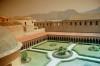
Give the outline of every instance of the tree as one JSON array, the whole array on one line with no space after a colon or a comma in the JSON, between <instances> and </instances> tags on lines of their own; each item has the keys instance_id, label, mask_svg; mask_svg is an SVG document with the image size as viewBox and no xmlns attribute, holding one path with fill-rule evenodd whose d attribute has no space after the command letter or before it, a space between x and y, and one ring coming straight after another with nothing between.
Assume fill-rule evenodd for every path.
<instances>
[{"instance_id":1,"label":"tree","mask_svg":"<svg viewBox=\"0 0 100 66\"><path fill-rule=\"evenodd\" d=\"M58 53L58 55L65 55L66 53L66 48L65 48L61 46L62 47L59 47L57 51Z\"/></svg>"},{"instance_id":2,"label":"tree","mask_svg":"<svg viewBox=\"0 0 100 66\"><path fill-rule=\"evenodd\" d=\"M26 51L23 51L21 55L21 60L23 61L27 61L28 55Z\"/></svg>"}]
</instances>

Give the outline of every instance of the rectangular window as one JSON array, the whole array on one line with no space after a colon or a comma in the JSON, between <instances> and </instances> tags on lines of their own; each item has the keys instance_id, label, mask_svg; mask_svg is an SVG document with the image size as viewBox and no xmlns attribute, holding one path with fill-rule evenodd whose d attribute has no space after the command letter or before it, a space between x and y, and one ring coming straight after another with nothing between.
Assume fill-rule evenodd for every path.
<instances>
[{"instance_id":1,"label":"rectangular window","mask_svg":"<svg viewBox=\"0 0 100 66\"><path fill-rule=\"evenodd\" d=\"M95 25L98 25L98 21L97 22L96 20Z\"/></svg>"},{"instance_id":2,"label":"rectangular window","mask_svg":"<svg viewBox=\"0 0 100 66\"><path fill-rule=\"evenodd\" d=\"M70 22L70 25L72 25L72 22Z\"/></svg>"},{"instance_id":3,"label":"rectangular window","mask_svg":"<svg viewBox=\"0 0 100 66\"><path fill-rule=\"evenodd\" d=\"M87 25L86 21L85 20L84 25Z\"/></svg>"},{"instance_id":4,"label":"rectangular window","mask_svg":"<svg viewBox=\"0 0 100 66\"><path fill-rule=\"evenodd\" d=\"M90 25L92 25L92 21L90 21Z\"/></svg>"},{"instance_id":5,"label":"rectangular window","mask_svg":"<svg viewBox=\"0 0 100 66\"><path fill-rule=\"evenodd\" d=\"M77 24L77 22L75 22L75 27Z\"/></svg>"},{"instance_id":6,"label":"rectangular window","mask_svg":"<svg viewBox=\"0 0 100 66\"><path fill-rule=\"evenodd\" d=\"M81 21L79 24L82 25Z\"/></svg>"}]
</instances>

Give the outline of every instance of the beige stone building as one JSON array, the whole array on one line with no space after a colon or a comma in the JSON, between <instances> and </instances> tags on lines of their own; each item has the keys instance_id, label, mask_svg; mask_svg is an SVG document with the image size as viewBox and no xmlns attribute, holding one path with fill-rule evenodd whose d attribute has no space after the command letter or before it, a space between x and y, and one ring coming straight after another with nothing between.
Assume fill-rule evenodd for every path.
<instances>
[{"instance_id":1,"label":"beige stone building","mask_svg":"<svg viewBox=\"0 0 100 66\"><path fill-rule=\"evenodd\" d=\"M45 40L59 40L66 41L79 42L94 43L95 43L99 44L100 42L100 28L99 30L100 26L100 19L94 19L82 20L78 19L80 20L68 20L56 21L58 20L54 21L56 20L48 21L35 21L34 24L36 26L38 26L38 28L45 28L45 31L47 32L43 32L35 34L28 35L21 37L20 37L17 39L23 43L23 45L22 49L25 49L33 45Z\"/></svg>"},{"instance_id":2,"label":"beige stone building","mask_svg":"<svg viewBox=\"0 0 100 66\"><path fill-rule=\"evenodd\" d=\"M37 32L35 33L40 32L45 32L45 29L43 28L39 29L36 25L35 27L33 21L35 21L31 19L33 18L26 17L28 18L24 17L22 18L23 17L18 18L20 17L0 17L0 26L3 26L8 29L16 36L21 36L25 34L29 34L35 32L33 33Z\"/></svg>"},{"instance_id":3,"label":"beige stone building","mask_svg":"<svg viewBox=\"0 0 100 66\"><path fill-rule=\"evenodd\" d=\"M55 20L49 21L51 20L47 21L35 21L32 19L12 19L16 22L17 20L18 24L16 25L12 25L12 23L8 24L9 20L9 19L7 20L6 18L6 21L1 18L1 22L4 21L5 21L4 25L1 25L8 29L14 34L16 34L20 33L20 37L19 35L16 35L16 37L17 41L22 42L22 47L19 47L17 50L10 54L5 57L6 56L2 55L4 53L0 53L1 54L0 57L1 58L0 61L2 65L7 66L20 66L20 55L19 51L24 50L22 49L26 49L36 44L45 40L56 40L76 42L82 42L89 43L100 44L100 19L87 19L79 20L81 19L73 20L63 20L59 21ZM10 44L8 45L12 47L6 47L8 48L8 49L13 47L13 48L17 47L16 42L15 40L10 40L13 38L8 39L9 37L9 32L6 31L4 32L8 34L4 34L0 33L0 35L5 35L8 37L4 37L7 42L3 41L6 42L1 44L0 45L4 46L4 47L2 48L0 48L0 52L2 50L5 52L4 50L6 50L6 49L2 49L5 48L5 45L7 45L8 42ZM6 62L3 61L8 59L7 58L11 59L11 61L9 60ZM14 43L12 44L13 43L8 41L14 41ZM17 65L15 64L17 61ZM22 48L21 49L21 50L18 49ZM10 21L11 23L11 18ZM20 45L19 43L18 45ZM12 48L11 50L13 50ZM8 25L5 25L6 24Z\"/></svg>"},{"instance_id":4,"label":"beige stone building","mask_svg":"<svg viewBox=\"0 0 100 66\"><path fill-rule=\"evenodd\" d=\"M69 20L55 21L44 21L38 22L34 22L34 25L39 27L40 28L46 28L44 29L48 32L71 32L75 33L73 32L78 33L100 33L100 28L99 30L100 26L100 19L90 19L88 20Z\"/></svg>"}]
</instances>

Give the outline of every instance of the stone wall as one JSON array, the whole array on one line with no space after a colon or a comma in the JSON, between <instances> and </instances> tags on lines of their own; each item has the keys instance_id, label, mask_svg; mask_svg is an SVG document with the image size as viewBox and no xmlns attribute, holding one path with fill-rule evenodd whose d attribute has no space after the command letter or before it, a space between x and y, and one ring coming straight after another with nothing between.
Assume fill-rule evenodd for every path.
<instances>
[{"instance_id":1,"label":"stone wall","mask_svg":"<svg viewBox=\"0 0 100 66\"><path fill-rule=\"evenodd\" d=\"M34 22L34 25L37 26L39 27L37 28L46 28L44 29L48 32L76 32L89 33L99 33L100 31L99 27L100 29L100 20L98 19L94 19L96 20L67 20L55 22L49 21L38 22Z\"/></svg>"}]
</instances>

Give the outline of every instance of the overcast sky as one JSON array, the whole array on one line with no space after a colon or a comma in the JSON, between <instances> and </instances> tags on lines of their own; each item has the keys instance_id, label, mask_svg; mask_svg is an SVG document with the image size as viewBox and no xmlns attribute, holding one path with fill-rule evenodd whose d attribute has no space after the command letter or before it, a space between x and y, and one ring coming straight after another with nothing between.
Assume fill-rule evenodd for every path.
<instances>
[{"instance_id":1,"label":"overcast sky","mask_svg":"<svg viewBox=\"0 0 100 66\"><path fill-rule=\"evenodd\" d=\"M63 11L69 9L74 9L78 11L78 12L82 12L86 11L100 7L100 0L0 0L0 16L22 16L31 14L36 13L47 13L53 11Z\"/></svg>"}]
</instances>

